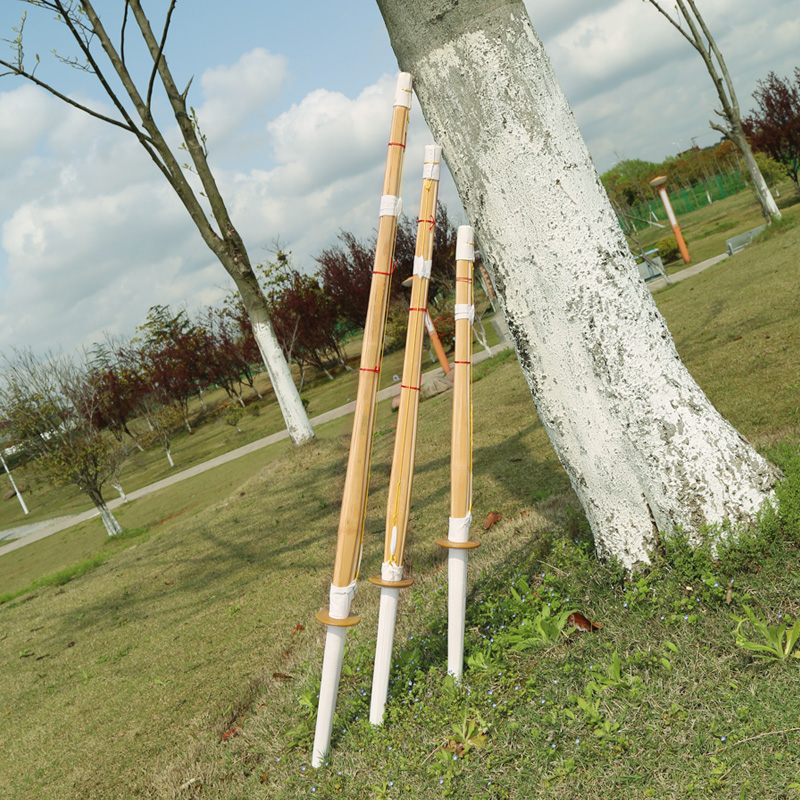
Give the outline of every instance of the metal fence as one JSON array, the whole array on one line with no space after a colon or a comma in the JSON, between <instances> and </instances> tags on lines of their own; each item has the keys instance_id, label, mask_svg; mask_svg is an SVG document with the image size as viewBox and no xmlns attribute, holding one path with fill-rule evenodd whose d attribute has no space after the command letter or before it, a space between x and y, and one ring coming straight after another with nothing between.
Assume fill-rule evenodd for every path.
<instances>
[{"instance_id":1,"label":"metal fence","mask_svg":"<svg viewBox=\"0 0 800 800\"><path fill-rule=\"evenodd\" d=\"M705 181L697 183L690 187L673 190L668 195L674 211L677 216L694 211L746 189L746 183L740 171L735 170L730 172L716 175ZM619 220L624 230L633 227L637 230L648 228L651 222L661 222L667 220L667 214L660 200L655 195L652 200L629 209L625 221Z\"/></svg>"}]
</instances>

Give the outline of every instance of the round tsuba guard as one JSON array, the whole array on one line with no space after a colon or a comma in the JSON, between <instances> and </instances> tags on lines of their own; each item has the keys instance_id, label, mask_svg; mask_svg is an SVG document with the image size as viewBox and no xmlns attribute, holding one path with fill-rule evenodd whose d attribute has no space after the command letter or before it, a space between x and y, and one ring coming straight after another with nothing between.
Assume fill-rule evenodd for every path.
<instances>
[{"instance_id":1,"label":"round tsuba guard","mask_svg":"<svg viewBox=\"0 0 800 800\"><path fill-rule=\"evenodd\" d=\"M323 624L339 627L350 627L360 623L360 615L352 615L342 619L332 617L329 612L329 609L323 609L316 613L317 620Z\"/></svg>"},{"instance_id":2,"label":"round tsuba guard","mask_svg":"<svg viewBox=\"0 0 800 800\"><path fill-rule=\"evenodd\" d=\"M481 542L476 540L461 542L452 541L446 538L437 539L437 545L449 549L460 549L465 550L474 549L481 546Z\"/></svg>"},{"instance_id":3,"label":"round tsuba guard","mask_svg":"<svg viewBox=\"0 0 800 800\"><path fill-rule=\"evenodd\" d=\"M386 581L379 575L368 577L369 582L380 587L393 588L397 588L397 589L410 587L413 583L413 579L409 578L404 578L398 581Z\"/></svg>"}]
</instances>

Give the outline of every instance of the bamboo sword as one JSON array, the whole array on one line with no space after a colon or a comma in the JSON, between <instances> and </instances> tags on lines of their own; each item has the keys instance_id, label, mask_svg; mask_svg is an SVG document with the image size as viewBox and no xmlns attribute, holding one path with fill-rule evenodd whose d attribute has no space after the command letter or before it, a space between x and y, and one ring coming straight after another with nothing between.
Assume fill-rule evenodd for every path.
<instances>
[{"instance_id":1,"label":"bamboo sword","mask_svg":"<svg viewBox=\"0 0 800 800\"><path fill-rule=\"evenodd\" d=\"M479 546L480 542L468 540L471 520L472 488L472 326L474 319L473 278L474 256L474 230L469 226L459 226L456 251L455 347L452 430L451 447L451 509L448 538L437 540L439 545L448 549L448 672L458 678L462 677L463 667L467 564L468 550Z\"/></svg>"},{"instance_id":2,"label":"bamboo sword","mask_svg":"<svg viewBox=\"0 0 800 800\"><path fill-rule=\"evenodd\" d=\"M441 148L433 144L426 147L411 294L411 301L396 433L387 507L384 559L380 576L369 577L371 582L381 587L379 618L370 712L370 722L375 725L381 724L387 695L399 589L412 585L412 579L403 578L403 559L410 506L420 393L422 348L433 247L435 218L440 170Z\"/></svg>"},{"instance_id":3,"label":"bamboo sword","mask_svg":"<svg viewBox=\"0 0 800 800\"><path fill-rule=\"evenodd\" d=\"M318 711L311 766L319 768L328 754L339 685L347 627L358 623L360 618L349 613L354 594L361 556L376 403L380 377L380 368L397 227L401 204L399 197L411 102L412 78L408 73L401 73L397 81L380 210L378 234L368 310L365 326L353 429L342 501L333 578L330 590L330 606L317 614L318 620L327 626Z\"/></svg>"}]
</instances>

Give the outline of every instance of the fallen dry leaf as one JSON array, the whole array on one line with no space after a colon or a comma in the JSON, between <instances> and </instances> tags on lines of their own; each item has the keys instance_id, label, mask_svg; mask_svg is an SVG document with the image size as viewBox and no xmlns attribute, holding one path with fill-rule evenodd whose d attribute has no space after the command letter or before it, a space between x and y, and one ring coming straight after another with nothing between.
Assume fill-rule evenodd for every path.
<instances>
[{"instance_id":1,"label":"fallen dry leaf","mask_svg":"<svg viewBox=\"0 0 800 800\"><path fill-rule=\"evenodd\" d=\"M293 680L294 677L285 673L281 672L273 672L272 676L274 679L287 680Z\"/></svg>"},{"instance_id":2,"label":"fallen dry leaf","mask_svg":"<svg viewBox=\"0 0 800 800\"><path fill-rule=\"evenodd\" d=\"M223 741L233 737L237 735L243 729L237 725L231 729L225 732L222 736Z\"/></svg>"},{"instance_id":3,"label":"fallen dry leaf","mask_svg":"<svg viewBox=\"0 0 800 800\"><path fill-rule=\"evenodd\" d=\"M581 613L579 612L573 612L567 619L567 624L581 632L589 632L593 630L603 628L602 624L590 620Z\"/></svg>"},{"instance_id":4,"label":"fallen dry leaf","mask_svg":"<svg viewBox=\"0 0 800 800\"><path fill-rule=\"evenodd\" d=\"M494 511L489 513L484 522L483 525L484 530L488 530L500 520L503 518L499 512Z\"/></svg>"},{"instance_id":5,"label":"fallen dry leaf","mask_svg":"<svg viewBox=\"0 0 800 800\"><path fill-rule=\"evenodd\" d=\"M301 624L297 624L293 630L292 635L304 630L304 626Z\"/></svg>"}]
</instances>

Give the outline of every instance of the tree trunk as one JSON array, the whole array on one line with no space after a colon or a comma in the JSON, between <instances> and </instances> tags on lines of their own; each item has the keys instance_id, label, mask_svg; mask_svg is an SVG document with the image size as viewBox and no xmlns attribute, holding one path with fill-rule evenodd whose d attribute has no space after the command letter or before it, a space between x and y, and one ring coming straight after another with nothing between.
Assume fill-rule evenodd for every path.
<instances>
[{"instance_id":1,"label":"tree trunk","mask_svg":"<svg viewBox=\"0 0 800 800\"><path fill-rule=\"evenodd\" d=\"M773 217L778 219L782 216L759 168L749 143L741 127L741 122L737 119L737 124L732 126L732 130L727 135L741 153L745 165L751 178L756 193L766 220L769 224Z\"/></svg>"},{"instance_id":2,"label":"tree trunk","mask_svg":"<svg viewBox=\"0 0 800 800\"><path fill-rule=\"evenodd\" d=\"M116 520L112 512L108 507L99 491L87 490L87 493L98 511L104 526L109 536L114 536L122 532L122 528Z\"/></svg>"},{"instance_id":3,"label":"tree trunk","mask_svg":"<svg viewBox=\"0 0 800 800\"><path fill-rule=\"evenodd\" d=\"M539 416L585 510L600 554L617 558L627 568L648 560L659 534L681 526L695 543L701 539L703 524L751 519L769 494L778 474L715 410L680 361L669 332L640 276L577 126L521 0L432 0L424 4L378 0L401 70L411 72L426 121L443 150L469 219L473 223Z\"/></svg>"}]
</instances>

